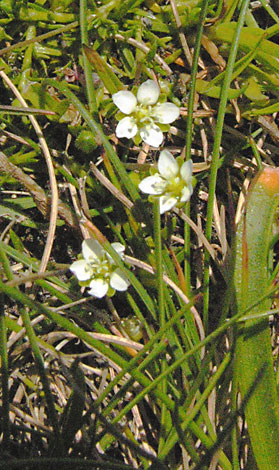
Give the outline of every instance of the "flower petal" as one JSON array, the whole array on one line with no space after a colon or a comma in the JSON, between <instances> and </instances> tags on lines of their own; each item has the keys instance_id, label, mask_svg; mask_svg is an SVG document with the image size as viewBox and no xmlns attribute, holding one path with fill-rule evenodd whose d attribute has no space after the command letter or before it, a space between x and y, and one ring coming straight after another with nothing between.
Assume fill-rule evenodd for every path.
<instances>
[{"instance_id":1,"label":"flower petal","mask_svg":"<svg viewBox=\"0 0 279 470\"><path fill-rule=\"evenodd\" d=\"M112 248L117 252L119 256L123 259L124 255L125 248L122 244L118 242L115 242L111 244ZM107 253L107 256L111 264L111 265L115 264L115 263L112 257L111 257L109 253Z\"/></svg>"},{"instance_id":2,"label":"flower petal","mask_svg":"<svg viewBox=\"0 0 279 470\"><path fill-rule=\"evenodd\" d=\"M86 261L95 260L101 257L102 257L104 251L100 243L96 240L92 238L93 239L87 239L82 242L82 252L83 256Z\"/></svg>"},{"instance_id":3,"label":"flower petal","mask_svg":"<svg viewBox=\"0 0 279 470\"><path fill-rule=\"evenodd\" d=\"M137 94L137 99L141 104L146 105L151 105L155 104L158 100L160 93L160 89L156 82L152 80L147 80L139 86Z\"/></svg>"},{"instance_id":4,"label":"flower petal","mask_svg":"<svg viewBox=\"0 0 279 470\"><path fill-rule=\"evenodd\" d=\"M117 268L112 274L110 280L110 286L114 289L120 291L126 291L130 283L120 268Z\"/></svg>"},{"instance_id":5,"label":"flower petal","mask_svg":"<svg viewBox=\"0 0 279 470\"><path fill-rule=\"evenodd\" d=\"M118 242L115 242L111 244L112 248L121 256L122 256L125 250L125 246Z\"/></svg>"},{"instance_id":6,"label":"flower petal","mask_svg":"<svg viewBox=\"0 0 279 470\"><path fill-rule=\"evenodd\" d=\"M161 144L163 140L163 134L161 130L158 126L153 123L148 123L140 129L140 135L143 141L148 144L154 147L159 147Z\"/></svg>"},{"instance_id":7,"label":"flower petal","mask_svg":"<svg viewBox=\"0 0 279 470\"><path fill-rule=\"evenodd\" d=\"M139 189L144 193L152 195L159 195L163 193L167 184L167 183L157 172L156 174L145 178L139 183Z\"/></svg>"},{"instance_id":8,"label":"flower petal","mask_svg":"<svg viewBox=\"0 0 279 470\"><path fill-rule=\"evenodd\" d=\"M159 172L165 179L169 180L177 175L179 171L179 167L177 162L176 160L170 152L166 150L164 150L160 152L160 153L158 161L158 168Z\"/></svg>"},{"instance_id":9,"label":"flower petal","mask_svg":"<svg viewBox=\"0 0 279 470\"><path fill-rule=\"evenodd\" d=\"M160 198L159 203L160 201L160 214L162 214L172 209L177 203L177 199L169 194L166 194L161 197Z\"/></svg>"},{"instance_id":10,"label":"flower petal","mask_svg":"<svg viewBox=\"0 0 279 470\"><path fill-rule=\"evenodd\" d=\"M104 279L98 278L100 279L95 279L91 281L89 286L90 288L90 290L88 292L89 294L98 298L101 298L105 296L107 292L109 287L108 283L103 280Z\"/></svg>"},{"instance_id":11,"label":"flower petal","mask_svg":"<svg viewBox=\"0 0 279 470\"><path fill-rule=\"evenodd\" d=\"M136 107L137 103L137 99L133 93L127 90L122 90L112 95L112 98L115 105L119 108L121 112L128 115L134 111Z\"/></svg>"},{"instance_id":12,"label":"flower petal","mask_svg":"<svg viewBox=\"0 0 279 470\"><path fill-rule=\"evenodd\" d=\"M124 117L126 118L121 119L118 124L116 128L116 136L119 138L125 137L128 138L132 138L137 134L138 130L137 126L133 118L129 117Z\"/></svg>"},{"instance_id":13,"label":"flower petal","mask_svg":"<svg viewBox=\"0 0 279 470\"><path fill-rule=\"evenodd\" d=\"M73 272L79 281L86 281L90 279L93 273L93 271L89 263L88 263L84 260L77 260L71 265L69 269Z\"/></svg>"},{"instance_id":14,"label":"flower petal","mask_svg":"<svg viewBox=\"0 0 279 470\"><path fill-rule=\"evenodd\" d=\"M183 180L187 183L191 182L193 169L193 164L192 160L187 160L189 161L184 162L180 170L180 174Z\"/></svg>"},{"instance_id":15,"label":"flower petal","mask_svg":"<svg viewBox=\"0 0 279 470\"><path fill-rule=\"evenodd\" d=\"M176 120L179 116L180 112L180 110L177 106L172 103L170 103L166 102L166 103L159 104L154 107L152 111L152 117L153 117L155 121L157 121L162 124L167 124L171 123Z\"/></svg>"},{"instance_id":16,"label":"flower petal","mask_svg":"<svg viewBox=\"0 0 279 470\"><path fill-rule=\"evenodd\" d=\"M193 192L193 190L192 185L188 185L183 188L181 192L182 194L180 200L180 202L185 202L189 201L190 198Z\"/></svg>"}]
</instances>

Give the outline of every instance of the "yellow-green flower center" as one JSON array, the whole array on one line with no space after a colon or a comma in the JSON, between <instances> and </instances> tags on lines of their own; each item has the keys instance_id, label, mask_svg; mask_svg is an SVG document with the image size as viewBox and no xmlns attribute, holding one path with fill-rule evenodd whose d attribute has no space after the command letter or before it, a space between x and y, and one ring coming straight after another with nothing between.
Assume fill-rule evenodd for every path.
<instances>
[{"instance_id":1,"label":"yellow-green flower center","mask_svg":"<svg viewBox=\"0 0 279 470\"><path fill-rule=\"evenodd\" d=\"M178 197L181 193L185 184L185 183L179 176L175 176L168 180L167 184L165 188L165 192L173 194L176 197Z\"/></svg>"},{"instance_id":2,"label":"yellow-green flower center","mask_svg":"<svg viewBox=\"0 0 279 470\"><path fill-rule=\"evenodd\" d=\"M106 279L110 278L112 271L112 267L111 260L107 257L108 256L104 253L102 257L98 258L90 259L89 262L93 270L92 277L96 278L96 277L104 279Z\"/></svg>"},{"instance_id":3,"label":"yellow-green flower center","mask_svg":"<svg viewBox=\"0 0 279 470\"><path fill-rule=\"evenodd\" d=\"M151 115L152 113L152 108L150 105L148 106L140 104L139 106L138 104L134 113L134 116L137 122L140 123L144 122L144 121L148 120L152 121Z\"/></svg>"}]
</instances>

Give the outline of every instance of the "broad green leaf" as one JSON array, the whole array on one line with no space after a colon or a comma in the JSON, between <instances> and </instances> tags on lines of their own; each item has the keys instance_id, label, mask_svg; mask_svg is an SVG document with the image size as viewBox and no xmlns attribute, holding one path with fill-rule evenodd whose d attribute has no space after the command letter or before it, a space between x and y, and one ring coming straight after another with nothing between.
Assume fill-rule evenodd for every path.
<instances>
[{"instance_id":1,"label":"broad green leaf","mask_svg":"<svg viewBox=\"0 0 279 470\"><path fill-rule=\"evenodd\" d=\"M242 397L245 402L244 411L248 426L249 435L258 470L273 470L278 467L279 457L279 404L273 362L270 333L268 318L261 318L257 319L249 319L239 326L237 330L235 370L235 379L238 384ZM279 202L279 173L278 169L268 167L260 172L250 187L244 214L237 230L235 272L234 278L236 295L235 308L235 314L245 310L251 305L256 304L260 296L267 294L270 288L269 271L269 255L270 241L273 236L272 229L274 218ZM250 315L254 315L270 308L273 300L267 296L263 301L249 310Z\"/></svg>"},{"instance_id":2,"label":"broad green leaf","mask_svg":"<svg viewBox=\"0 0 279 470\"><path fill-rule=\"evenodd\" d=\"M258 44L255 56L258 61L263 64L272 69L274 73L278 74L279 56L279 45L269 40L265 39L265 31L260 28L244 27L240 35L239 48L242 51L249 52L254 49L256 41ZM209 36L213 41L231 43L233 38L236 27L236 23L232 22L219 25L211 28Z\"/></svg>"},{"instance_id":3,"label":"broad green leaf","mask_svg":"<svg viewBox=\"0 0 279 470\"><path fill-rule=\"evenodd\" d=\"M220 98L221 94L221 86L217 86L215 85L211 86L210 82L201 79L197 79L196 82L196 91L201 94L205 94L207 96L214 98ZM239 90L229 89L228 94L228 99L231 99L236 98L242 94L243 92L243 88Z\"/></svg>"}]
</instances>

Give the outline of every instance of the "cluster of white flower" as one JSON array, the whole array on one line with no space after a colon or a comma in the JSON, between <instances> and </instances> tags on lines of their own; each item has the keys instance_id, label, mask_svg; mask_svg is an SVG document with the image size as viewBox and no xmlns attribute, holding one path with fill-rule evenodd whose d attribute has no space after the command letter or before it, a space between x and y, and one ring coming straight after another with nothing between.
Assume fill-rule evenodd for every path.
<instances>
[{"instance_id":1,"label":"cluster of white flower","mask_svg":"<svg viewBox=\"0 0 279 470\"><path fill-rule=\"evenodd\" d=\"M163 140L163 132L160 125L170 124L178 118L180 111L178 107L172 103L159 101L160 89L156 82L152 80L148 80L138 87L137 96L126 90L120 91L112 96L113 101L121 112L120 120L116 128L116 137L137 138L154 147L159 147ZM159 198L160 210L161 214L172 209L175 205L181 205L187 202L193 193L192 178L193 165L192 160L184 162L180 159L175 159L169 151L162 150L158 160L158 172L143 179L139 185L139 189L144 193L148 194L154 198ZM89 294L100 299L106 295L112 296L115 291L126 291L129 285L129 281L121 270L96 239L85 239L82 244L82 259L76 261L70 266L70 270L75 274L81 284L90 288ZM117 242L110 245L123 259L124 255L124 246Z\"/></svg>"},{"instance_id":2,"label":"cluster of white flower","mask_svg":"<svg viewBox=\"0 0 279 470\"><path fill-rule=\"evenodd\" d=\"M168 124L176 120L179 116L180 111L178 107L172 103L167 102L159 103L160 89L157 83L152 80L148 80L139 86L136 97L132 92L126 90L120 91L112 96L113 101L120 111L127 116L121 119L116 128L116 137L134 138L138 134L143 141L154 147L159 147L163 140L163 133L159 124ZM161 214L173 208L176 204L188 202L193 192L192 181L192 162L191 160L180 165L167 150L163 150L160 154L158 162L158 168L159 172L152 176L145 178L139 185L140 191L160 198L160 210Z\"/></svg>"}]
</instances>

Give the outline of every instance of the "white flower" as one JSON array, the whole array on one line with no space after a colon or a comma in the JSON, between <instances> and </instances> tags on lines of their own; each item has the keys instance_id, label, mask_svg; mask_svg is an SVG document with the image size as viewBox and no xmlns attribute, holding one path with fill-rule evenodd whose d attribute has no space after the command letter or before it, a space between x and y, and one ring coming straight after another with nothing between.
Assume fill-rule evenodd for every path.
<instances>
[{"instance_id":1,"label":"white flower","mask_svg":"<svg viewBox=\"0 0 279 470\"><path fill-rule=\"evenodd\" d=\"M75 261L70 267L70 270L75 274L79 281L83 282L86 286L90 287L89 294L96 297L100 298L106 295L106 294L113 295L115 290L124 291L128 289L129 283L127 278L117 266L109 254L106 252L98 241L94 239L85 239L82 244L82 251L83 259ZM117 242L111 244L112 248L123 258L125 247Z\"/></svg>"},{"instance_id":2,"label":"white flower","mask_svg":"<svg viewBox=\"0 0 279 470\"><path fill-rule=\"evenodd\" d=\"M163 140L163 132L158 124L169 124L176 120L179 116L180 111L178 107L172 103L167 102L163 103L157 103L160 95L160 89L156 82L152 80L147 80L139 86L137 93L137 97L131 92L127 90L120 91L112 95L113 102L125 116L119 122L116 128L116 136L119 137L133 138L138 134L144 142L154 147L159 147Z\"/></svg>"},{"instance_id":3,"label":"white flower","mask_svg":"<svg viewBox=\"0 0 279 470\"><path fill-rule=\"evenodd\" d=\"M193 164L191 159L183 163L176 160L169 151L163 150L160 154L158 161L158 168L159 172L142 180L139 185L139 189L143 192L151 195L159 197L160 207L160 214L172 209L177 203L184 203L188 201L193 193L192 176Z\"/></svg>"}]
</instances>

